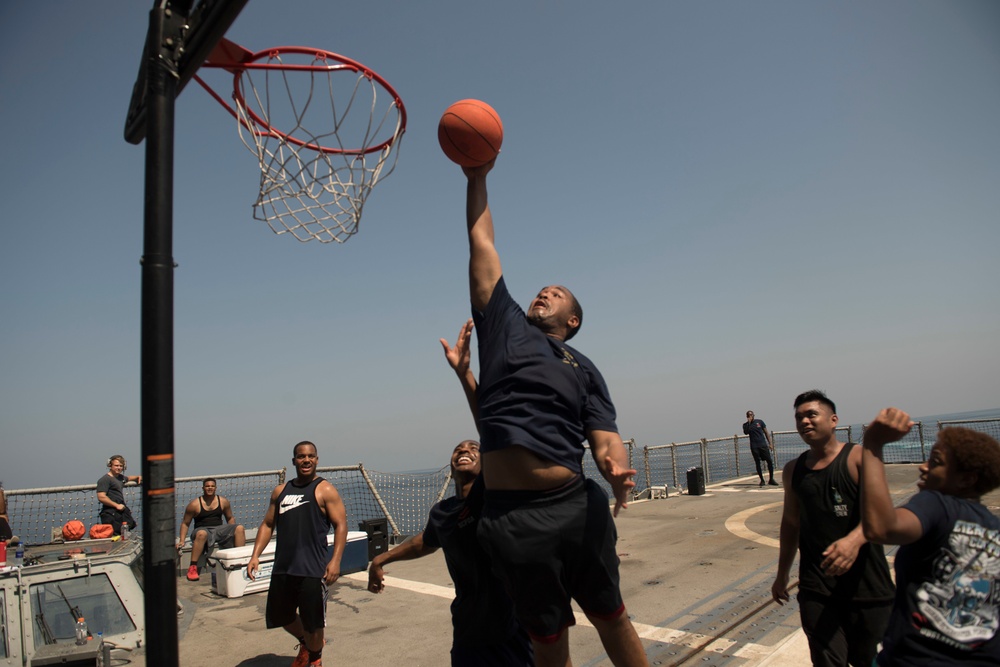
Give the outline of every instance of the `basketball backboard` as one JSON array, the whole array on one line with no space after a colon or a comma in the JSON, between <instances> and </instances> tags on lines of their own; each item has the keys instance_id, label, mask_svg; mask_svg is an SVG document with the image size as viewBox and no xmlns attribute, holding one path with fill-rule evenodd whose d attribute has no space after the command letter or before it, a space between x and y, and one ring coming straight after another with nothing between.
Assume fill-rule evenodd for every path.
<instances>
[{"instance_id":1,"label":"basketball backboard","mask_svg":"<svg viewBox=\"0 0 1000 667\"><path fill-rule=\"evenodd\" d=\"M249 0L155 0L149 30L143 51L138 75L134 86L126 121L124 136L129 143L140 144L146 136L146 102L147 86L146 73L150 57L156 58L158 63L167 68L177 80L176 94L179 95L236 19Z\"/></svg>"}]
</instances>

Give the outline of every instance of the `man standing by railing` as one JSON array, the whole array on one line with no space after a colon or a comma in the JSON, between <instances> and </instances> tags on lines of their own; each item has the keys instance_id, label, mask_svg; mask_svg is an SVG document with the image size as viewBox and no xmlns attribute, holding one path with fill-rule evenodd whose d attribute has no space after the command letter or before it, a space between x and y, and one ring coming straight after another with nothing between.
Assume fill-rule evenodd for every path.
<instances>
[{"instance_id":1,"label":"man standing by railing","mask_svg":"<svg viewBox=\"0 0 1000 667\"><path fill-rule=\"evenodd\" d=\"M117 454L110 457L107 462L108 472L99 479L96 485L96 495L100 505L99 515L102 524L109 524L113 526L113 535L120 535L123 524L127 525L129 530L134 530L137 524L130 510L125 502L124 491L124 485L130 482L141 484L141 476L128 476L123 473L127 467L126 461L123 455Z\"/></svg>"},{"instance_id":2,"label":"man standing by railing","mask_svg":"<svg viewBox=\"0 0 1000 667\"><path fill-rule=\"evenodd\" d=\"M774 463L772 454L773 442L771 434L763 420L756 419L753 411L746 411L747 420L743 425L743 433L749 436L751 453L754 460L761 487L765 486L762 468L762 461L766 461L769 475L768 484L776 486L779 484L773 478L774 468Z\"/></svg>"}]
</instances>

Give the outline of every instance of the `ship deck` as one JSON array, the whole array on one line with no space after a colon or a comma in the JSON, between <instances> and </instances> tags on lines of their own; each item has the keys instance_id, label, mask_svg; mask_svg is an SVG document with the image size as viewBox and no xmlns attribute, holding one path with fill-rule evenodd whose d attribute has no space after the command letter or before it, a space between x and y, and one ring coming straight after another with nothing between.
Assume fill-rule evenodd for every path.
<instances>
[{"instance_id":1,"label":"ship deck","mask_svg":"<svg viewBox=\"0 0 1000 667\"><path fill-rule=\"evenodd\" d=\"M794 591L791 602L781 607L771 600L770 589L777 565L779 524L783 494L780 487L759 487L756 476L708 486L705 495L677 495L632 503L617 519L623 597L653 665L800 665L809 663L807 646L800 629ZM386 591L377 595L368 592L366 572L345 575L332 587L327 612L326 664L406 665L436 667L449 664L451 629L449 606L454 590L440 551L424 559L395 563L387 568ZM178 620L181 634L180 665L236 665L240 667L286 667L294 656L295 641L282 630L265 630L263 618L266 594L258 593L228 600L211 592L210 575L197 582L178 579L178 595L185 609ZM577 625L570 630L571 653L574 665L596 667L611 664L594 629L577 609ZM888 465L891 492L897 504L916 491L917 465ZM994 493L983 500L997 512L1000 494ZM130 655L133 665L145 665L143 650Z\"/></svg>"}]
</instances>

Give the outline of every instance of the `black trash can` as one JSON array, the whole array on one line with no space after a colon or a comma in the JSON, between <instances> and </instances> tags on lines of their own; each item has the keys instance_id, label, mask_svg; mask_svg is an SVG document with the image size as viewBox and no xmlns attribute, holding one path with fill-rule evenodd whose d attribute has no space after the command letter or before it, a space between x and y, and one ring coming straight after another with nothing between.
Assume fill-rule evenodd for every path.
<instances>
[{"instance_id":1,"label":"black trash can","mask_svg":"<svg viewBox=\"0 0 1000 667\"><path fill-rule=\"evenodd\" d=\"M706 491L705 486L705 482L703 469L700 467L693 467L687 470L687 479L688 495L704 495Z\"/></svg>"},{"instance_id":2,"label":"black trash can","mask_svg":"<svg viewBox=\"0 0 1000 667\"><path fill-rule=\"evenodd\" d=\"M373 519L363 520L359 522L359 529L367 533L368 539L368 558L369 562L376 556L388 550L388 522L386 518Z\"/></svg>"}]
</instances>

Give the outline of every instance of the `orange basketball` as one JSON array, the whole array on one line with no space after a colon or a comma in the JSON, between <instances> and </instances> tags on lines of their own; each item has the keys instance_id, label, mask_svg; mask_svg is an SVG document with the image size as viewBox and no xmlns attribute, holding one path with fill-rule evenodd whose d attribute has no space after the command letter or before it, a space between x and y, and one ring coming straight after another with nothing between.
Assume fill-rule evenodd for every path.
<instances>
[{"instance_id":1,"label":"orange basketball","mask_svg":"<svg viewBox=\"0 0 1000 667\"><path fill-rule=\"evenodd\" d=\"M449 159L464 167L475 167L486 163L496 157L500 150L503 139L503 127L500 117L492 107L484 102L474 99L465 99L454 103L446 109L439 122L438 137L442 150Z\"/></svg>"},{"instance_id":2,"label":"orange basketball","mask_svg":"<svg viewBox=\"0 0 1000 667\"><path fill-rule=\"evenodd\" d=\"M62 528L62 534L65 541L74 541L82 539L86 533L86 529L83 523L78 520L71 520L66 522Z\"/></svg>"}]
</instances>

